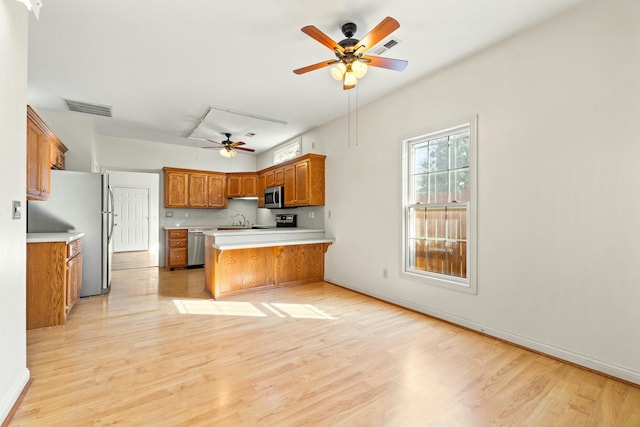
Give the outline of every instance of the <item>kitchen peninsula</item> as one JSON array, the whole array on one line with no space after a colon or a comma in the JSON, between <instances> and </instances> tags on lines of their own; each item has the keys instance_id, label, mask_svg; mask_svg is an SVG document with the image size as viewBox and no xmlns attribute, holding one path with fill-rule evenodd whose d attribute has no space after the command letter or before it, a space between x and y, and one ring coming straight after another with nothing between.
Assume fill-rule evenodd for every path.
<instances>
[{"instance_id":1,"label":"kitchen peninsula","mask_svg":"<svg viewBox=\"0 0 640 427\"><path fill-rule=\"evenodd\" d=\"M324 280L324 254L333 241L324 237L324 230L299 228L283 230L283 228L260 230L251 229L222 231L205 231L205 288L214 298L254 291Z\"/></svg>"}]
</instances>

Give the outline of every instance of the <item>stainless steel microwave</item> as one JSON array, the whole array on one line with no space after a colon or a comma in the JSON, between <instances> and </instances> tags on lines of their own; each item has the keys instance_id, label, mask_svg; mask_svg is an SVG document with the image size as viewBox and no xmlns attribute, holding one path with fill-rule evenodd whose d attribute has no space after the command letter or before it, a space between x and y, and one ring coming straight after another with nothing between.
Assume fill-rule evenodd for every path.
<instances>
[{"instance_id":1,"label":"stainless steel microwave","mask_svg":"<svg viewBox=\"0 0 640 427\"><path fill-rule=\"evenodd\" d=\"M270 187L265 189L264 198L264 208L280 208L284 207L284 186L276 186L274 187Z\"/></svg>"}]
</instances>

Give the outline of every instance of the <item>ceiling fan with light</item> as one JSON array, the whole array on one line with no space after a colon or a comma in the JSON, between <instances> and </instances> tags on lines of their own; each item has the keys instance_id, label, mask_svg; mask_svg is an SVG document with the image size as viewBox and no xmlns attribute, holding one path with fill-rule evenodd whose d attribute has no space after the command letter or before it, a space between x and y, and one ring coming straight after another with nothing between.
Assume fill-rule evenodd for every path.
<instances>
[{"instance_id":1,"label":"ceiling fan with light","mask_svg":"<svg viewBox=\"0 0 640 427\"><path fill-rule=\"evenodd\" d=\"M342 80L344 90L353 89L356 85L358 80L366 74L368 65L392 70L401 71L407 66L408 62L403 60L364 55L367 51L398 28L400 24L394 18L386 17L366 35L360 40L353 38L357 28L356 24L350 22L342 25L342 31L346 39L337 43L313 25L304 27L300 30L335 52L336 59L328 60L294 70L294 74L302 74L322 68L334 65L331 69L331 75L337 80Z\"/></svg>"},{"instance_id":2,"label":"ceiling fan with light","mask_svg":"<svg viewBox=\"0 0 640 427\"><path fill-rule=\"evenodd\" d=\"M221 146L219 153L224 157L229 158L233 157L237 155L237 150L249 152L255 152L255 150L250 148L240 147L241 145L245 145L245 142L240 141L232 142L230 139L232 133L222 133L226 136L226 140L220 142L209 139L206 140ZM201 147L203 148L208 149L219 148L215 146L210 147Z\"/></svg>"}]
</instances>

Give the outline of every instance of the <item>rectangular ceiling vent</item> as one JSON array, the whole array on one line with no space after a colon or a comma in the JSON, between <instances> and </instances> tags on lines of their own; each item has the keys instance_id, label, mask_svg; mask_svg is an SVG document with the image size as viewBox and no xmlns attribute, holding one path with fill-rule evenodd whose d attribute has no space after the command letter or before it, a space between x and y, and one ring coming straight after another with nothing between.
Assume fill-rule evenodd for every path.
<instances>
[{"instance_id":1,"label":"rectangular ceiling vent","mask_svg":"<svg viewBox=\"0 0 640 427\"><path fill-rule=\"evenodd\" d=\"M71 111L89 114L102 116L107 117L112 117L112 107L110 106L94 104L64 99L68 109Z\"/></svg>"},{"instance_id":2,"label":"rectangular ceiling vent","mask_svg":"<svg viewBox=\"0 0 640 427\"><path fill-rule=\"evenodd\" d=\"M391 38L378 47L372 50L373 55L379 55L399 44L403 42L402 41L396 38Z\"/></svg>"}]
</instances>

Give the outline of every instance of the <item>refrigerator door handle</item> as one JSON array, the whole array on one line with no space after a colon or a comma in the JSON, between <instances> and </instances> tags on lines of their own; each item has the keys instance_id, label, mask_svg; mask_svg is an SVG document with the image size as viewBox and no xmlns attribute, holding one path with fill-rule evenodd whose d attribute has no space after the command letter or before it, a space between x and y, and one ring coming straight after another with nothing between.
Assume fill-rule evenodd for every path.
<instances>
[{"instance_id":1,"label":"refrigerator door handle","mask_svg":"<svg viewBox=\"0 0 640 427\"><path fill-rule=\"evenodd\" d=\"M114 195L111 186L108 187L109 195L109 203L110 205L108 215L112 216L111 217L111 221L110 228L107 238L107 242L111 242L112 237L114 228L115 221L114 214L115 205L114 207Z\"/></svg>"}]
</instances>

